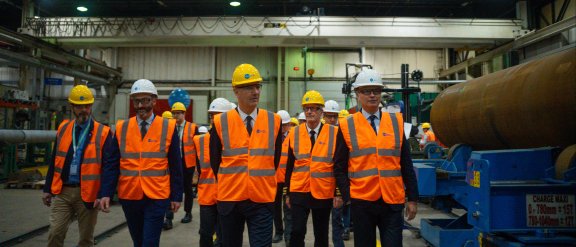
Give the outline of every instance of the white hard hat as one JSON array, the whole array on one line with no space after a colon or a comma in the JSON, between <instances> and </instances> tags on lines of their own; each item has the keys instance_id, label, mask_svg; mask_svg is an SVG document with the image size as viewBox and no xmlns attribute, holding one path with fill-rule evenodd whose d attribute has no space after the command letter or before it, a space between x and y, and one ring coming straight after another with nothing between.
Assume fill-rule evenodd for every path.
<instances>
[{"instance_id":1,"label":"white hard hat","mask_svg":"<svg viewBox=\"0 0 576 247\"><path fill-rule=\"evenodd\" d=\"M298 116L298 120L306 120L306 118L304 112L301 112Z\"/></svg>"},{"instance_id":2,"label":"white hard hat","mask_svg":"<svg viewBox=\"0 0 576 247\"><path fill-rule=\"evenodd\" d=\"M379 86L383 88L385 88L384 87L380 74L376 71L372 69L364 69L357 75L356 79L352 85L355 88L357 88L365 86Z\"/></svg>"},{"instance_id":3,"label":"white hard hat","mask_svg":"<svg viewBox=\"0 0 576 247\"><path fill-rule=\"evenodd\" d=\"M130 95L131 95L139 93L149 93L158 96L157 90L155 86L150 80L144 79L139 79L132 84Z\"/></svg>"},{"instance_id":4,"label":"white hard hat","mask_svg":"<svg viewBox=\"0 0 576 247\"><path fill-rule=\"evenodd\" d=\"M290 123L290 118L291 118L289 113L287 111L283 110L279 110L277 113L281 118L282 124Z\"/></svg>"},{"instance_id":5,"label":"white hard hat","mask_svg":"<svg viewBox=\"0 0 576 247\"><path fill-rule=\"evenodd\" d=\"M198 128L198 132L201 133L207 133L208 131L207 127L203 126L201 126Z\"/></svg>"},{"instance_id":6,"label":"white hard hat","mask_svg":"<svg viewBox=\"0 0 576 247\"><path fill-rule=\"evenodd\" d=\"M324 112L333 113L339 113L340 109L339 105L336 101L332 100L329 100L325 102L325 105L323 110Z\"/></svg>"},{"instance_id":7,"label":"white hard hat","mask_svg":"<svg viewBox=\"0 0 576 247\"><path fill-rule=\"evenodd\" d=\"M225 112L229 110L230 110L230 103L227 99L223 98L216 98L210 103L209 107L208 112Z\"/></svg>"},{"instance_id":8,"label":"white hard hat","mask_svg":"<svg viewBox=\"0 0 576 247\"><path fill-rule=\"evenodd\" d=\"M235 109L237 106L235 103L231 102L230 103L230 109Z\"/></svg>"}]
</instances>

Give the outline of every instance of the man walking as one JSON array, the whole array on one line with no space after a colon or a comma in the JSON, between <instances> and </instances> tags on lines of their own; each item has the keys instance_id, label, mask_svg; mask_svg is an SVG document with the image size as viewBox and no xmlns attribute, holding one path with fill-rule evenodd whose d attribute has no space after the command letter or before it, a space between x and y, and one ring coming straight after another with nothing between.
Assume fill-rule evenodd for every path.
<instances>
[{"instance_id":1,"label":"man walking","mask_svg":"<svg viewBox=\"0 0 576 247\"><path fill-rule=\"evenodd\" d=\"M362 107L360 111L340 121L337 141L334 173L345 201L351 200L351 214L354 225L354 246L376 246L376 226L380 234L380 240L388 246L402 246L402 236L403 222L402 211L406 203L406 215L408 220L414 219L417 211L418 190L409 149L403 130L403 121L401 113L384 113L380 111L379 107L383 84L380 76L375 70L367 69L359 73L353 85L358 101ZM408 202L404 203L407 195Z\"/></svg>"},{"instance_id":2,"label":"man walking","mask_svg":"<svg viewBox=\"0 0 576 247\"><path fill-rule=\"evenodd\" d=\"M137 115L127 120L119 120L116 125L116 137L118 141L120 152L120 163L113 166L104 167L103 187L104 195L101 200L101 207L104 213L109 211L110 198L113 194L114 186L118 181L118 194L127 222L130 234L135 247L146 246L159 246L161 232L166 208L170 207L174 213L179 209L182 199L182 164L178 134L175 127L177 121L160 118L154 115L153 111L158 95L156 88L151 81L144 79L139 79L132 86L130 96Z\"/></svg>"},{"instance_id":3,"label":"man walking","mask_svg":"<svg viewBox=\"0 0 576 247\"><path fill-rule=\"evenodd\" d=\"M234 93L238 101L238 107L215 117L213 126L210 132L210 163L218 181L218 210L221 221L223 246L242 246L244 224L247 224L250 244L253 247L266 247L271 245L273 231L273 210L277 184L275 177L275 171L278 165L281 151L281 121L279 116L272 112L257 108L260 96L262 78L256 68L248 63L237 66L233 74L232 83Z\"/></svg>"},{"instance_id":4,"label":"man walking","mask_svg":"<svg viewBox=\"0 0 576 247\"><path fill-rule=\"evenodd\" d=\"M118 162L118 148L110 128L92 119L92 106L94 102L94 96L86 85L77 85L71 90L68 100L71 106L75 119L70 121L64 121L58 128L53 160L50 164L46 179L42 201L47 206L52 206L50 217L50 228L47 246L63 246L65 237L70 223L74 218L78 218L79 236L78 246L82 247L95 245L93 235L97 219L98 196L100 188L101 167Z\"/></svg>"}]
</instances>

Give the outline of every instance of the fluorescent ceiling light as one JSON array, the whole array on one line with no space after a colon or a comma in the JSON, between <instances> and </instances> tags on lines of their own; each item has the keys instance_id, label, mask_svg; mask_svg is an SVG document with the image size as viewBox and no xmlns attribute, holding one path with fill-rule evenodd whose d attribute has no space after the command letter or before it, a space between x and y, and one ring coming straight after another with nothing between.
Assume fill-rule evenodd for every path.
<instances>
[{"instance_id":1,"label":"fluorescent ceiling light","mask_svg":"<svg viewBox=\"0 0 576 247\"><path fill-rule=\"evenodd\" d=\"M78 8L77 6L77 10L83 12L85 12L89 9L83 6L79 6Z\"/></svg>"},{"instance_id":2,"label":"fluorescent ceiling light","mask_svg":"<svg viewBox=\"0 0 576 247\"><path fill-rule=\"evenodd\" d=\"M34 16L35 19L39 19L41 17L37 16Z\"/></svg>"},{"instance_id":3,"label":"fluorescent ceiling light","mask_svg":"<svg viewBox=\"0 0 576 247\"><path fill-rule=\"evenodd\" d=\"M230 4L231 6L236 7L241 5L242 4L238 1L231 1Z\"/></svg>"}]
</instances>

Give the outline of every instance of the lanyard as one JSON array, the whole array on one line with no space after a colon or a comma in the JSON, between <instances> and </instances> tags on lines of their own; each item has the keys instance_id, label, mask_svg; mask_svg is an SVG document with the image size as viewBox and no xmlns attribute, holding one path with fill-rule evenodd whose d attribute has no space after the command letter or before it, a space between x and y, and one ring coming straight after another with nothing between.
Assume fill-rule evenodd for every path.
<instances>
[{"instance_id":1,"label":"lanyard","mask_svg":"<svg viewBox=\"0 0 576 247\"><path fill-rule=\"evenodd\" d=\"M89 121L87 125L83 131L81 132L79 141L78 142L77 144L76 139L76 133L75 129L76 125L76 121L74 124L73 133L73 145L74 153L75 155L78 148L78 145L83 145L84 142L91 124L91 119L87 120Z\"/></svg>"}]
</instances>

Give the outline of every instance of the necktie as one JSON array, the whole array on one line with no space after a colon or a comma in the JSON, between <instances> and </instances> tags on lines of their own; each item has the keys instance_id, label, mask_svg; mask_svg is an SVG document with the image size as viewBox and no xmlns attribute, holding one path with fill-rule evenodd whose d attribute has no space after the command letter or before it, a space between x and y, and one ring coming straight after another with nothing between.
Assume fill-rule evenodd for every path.
<instances>
[{"instance_id":1,"label":"necktie","mask_svg":"<svg viewBox=\"0 0 576 247\"><path fill-rule=\"evenodd\" d=\"M146 121L142 121L140 124L141 128L140 127L141 137L143 139L147 132L147 128L146 127L148 123Z\"/></svg>"},{"instance_id":2,"label":"necktie","mask_svg":"<svg viewBox=\"0 0 576 247\"><path fill-rule=\"evenodd\" d=\"M311 149L312 149L315 143L315 136L316 132L313 130L312 130L308 133L310 133L310 139L312 146L311 144Z\"/></svg>"},{"instance_id":3,"label":"necktie","mask_svg":"<svg viewBox=\"0 0 576 247\"><path fill-rule=\"evenodd\" d=\"M371 126L376 134L378 134L377 131L375 123L376 116L374 115L372 115L369 117Z\"/></svg>"},{"instance_id":4,"label":"necktie","mask_svg":"<svg viewBox=\"0 0 576 247\"><path fill-rule=\"evenodd\" d=\"M251 116L247 116L245 119L246 123L246 127L249 135L251 135L252 129L252 127L251 122L253 118Z\"/></svg>"}]
</instances>

